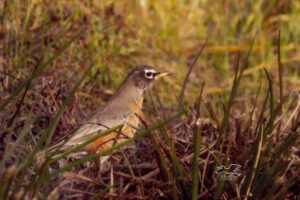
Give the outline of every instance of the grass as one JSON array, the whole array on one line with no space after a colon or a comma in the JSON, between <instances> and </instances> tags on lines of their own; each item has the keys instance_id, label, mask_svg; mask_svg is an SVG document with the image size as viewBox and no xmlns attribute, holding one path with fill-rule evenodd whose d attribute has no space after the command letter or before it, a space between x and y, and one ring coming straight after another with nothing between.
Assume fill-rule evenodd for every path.
<instances>
[{"instance_id":1,"label":"grass","mask_svg":"<svg viewBox=\"0 0 300 200\"><path fill-rule=\"evenodd\" d=\"M299 195L299 132L300 114L299 48L300 26L298 25L300 4L297 0L268 2L264 0L252 1L169 1L81 1L77 0L47 1L31 0L25 1L7 0L0 4L0 187L0 199L44 198L63 199L106 199L131 198L154 199L160 198L171 199L296 199ZM107 101L131 68L140 64L145 64L172 71L177 75L159 81L144 103L146 120L134 138L97 154L90 155L80 160L65 159L62 167L56 155L48 154L40 164L36 163L36 154L66 134L93 110ZM231 164L240 164L239 176L228 180L221 180L215 170L222 165L228 168ZM105 154L112 154L113 172L97 170L93 159ZM127 143L135 143L135 150L130 150ZM68 156L70 150L59 157ZM115 180L109 181L112 174Z\"/></svg>"}]
</instances>

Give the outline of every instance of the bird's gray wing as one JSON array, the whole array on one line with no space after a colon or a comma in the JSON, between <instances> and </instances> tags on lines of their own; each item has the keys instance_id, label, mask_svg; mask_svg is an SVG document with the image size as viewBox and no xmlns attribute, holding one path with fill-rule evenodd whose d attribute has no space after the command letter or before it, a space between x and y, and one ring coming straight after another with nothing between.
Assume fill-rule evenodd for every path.
<instances>
[{"instance_id":1,"label":"bird's gray wing","mask_svg":"<svg viewBox=\"0 0 300 200\"><path fill-rule=\"evenodd\" d=\"M76 145L80 144L86 141L90 138L107 130L114 127L125 123L127 118L131 113L130 109L126 110L118 110L116 111L117 108L111 109L110 110L109 107L105 110L99 110L97 111L93 114L74 131L66 143L62 146L61 150L66 150L71 148Z\"/></svg>"}]
</instances>

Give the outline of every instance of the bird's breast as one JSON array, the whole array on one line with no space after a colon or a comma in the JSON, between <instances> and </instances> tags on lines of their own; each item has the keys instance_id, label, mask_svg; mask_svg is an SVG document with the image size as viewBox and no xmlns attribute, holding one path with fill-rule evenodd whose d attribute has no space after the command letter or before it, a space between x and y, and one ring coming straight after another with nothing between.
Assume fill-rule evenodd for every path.
<instances>
[{"instance_id":1,"label":"bird's breast","mask_svg":"<svg viewBox=\"0 0 300 200\"><path fill-rule=\"evenodd\" d=\"M140 120L140 118L143 118L142 114L142 110L143 98L142 98L137 101L133 102L128 105L129 106L130 114L125 117L127 118L122 120L124 120L124 125L121 130L122 131L116 131L109 134L105 136L99 138L92 143L89 147L89 152L92 153L105 150L113 146L114 144L123 142L128 139L134 136L135 132Z\"/></svg>"}]
</instances>

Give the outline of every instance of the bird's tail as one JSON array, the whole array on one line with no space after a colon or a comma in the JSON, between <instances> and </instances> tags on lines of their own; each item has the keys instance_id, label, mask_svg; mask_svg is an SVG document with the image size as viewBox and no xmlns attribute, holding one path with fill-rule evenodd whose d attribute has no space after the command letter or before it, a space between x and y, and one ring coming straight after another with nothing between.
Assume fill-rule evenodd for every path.
<instances>
[{"instance_id":1,"label":"bird's tail","mask_svg":"<svg viewBox=\"0 0 300 200\"><path fill-rule=\"evenodd\" d=\"M36 159L38 166L41 166L45 161L50 159L54 159L61 155L63 152L61 148L61 145L63 145L63 141L60 142L60 143L53 145L38 152L35 157L36 157Z\"/></svg>"}]
</instances>

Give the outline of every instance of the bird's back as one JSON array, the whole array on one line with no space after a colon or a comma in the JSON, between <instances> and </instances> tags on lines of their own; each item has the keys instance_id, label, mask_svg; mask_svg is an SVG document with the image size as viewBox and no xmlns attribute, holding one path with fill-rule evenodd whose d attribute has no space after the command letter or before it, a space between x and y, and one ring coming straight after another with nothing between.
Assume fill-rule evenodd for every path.
<instances>
[{"instance_id":1,"label":"bird's back","mask_svg":"<svg viewBox=\"0 0 300 200\"><path fill-rule=\"evenodd\" d=\"M98 109L93 113L77 128L63 145L60 149L61 153L72 148L76 145L80 144L97 135L111 128L115 127L119 125L124 125L119 134L117 130L106 135L100 137L91 143L81 150L86 152L93 153L107 149L111 147L115 143L119 143L133 136L136 130L132 126L137 128L139 121L138 115L141 113L141 109L143 100L142 97L139 102L132 103L127 107L115 105L114 103L109 102L104 106L103 106Z\"/></svg>"}]
</instances>

